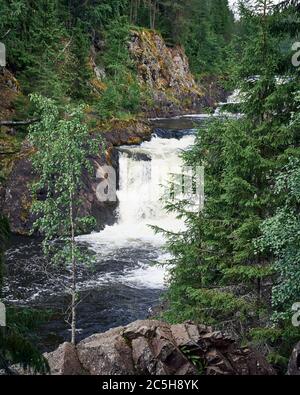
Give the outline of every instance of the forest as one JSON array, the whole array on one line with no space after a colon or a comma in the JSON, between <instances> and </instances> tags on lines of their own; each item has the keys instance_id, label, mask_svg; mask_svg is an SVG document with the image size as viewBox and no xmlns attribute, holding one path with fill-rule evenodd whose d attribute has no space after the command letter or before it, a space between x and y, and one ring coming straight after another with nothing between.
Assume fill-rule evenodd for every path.
<instances>
[{"instance_id":1,"label":"forest","mask_svg":"<svg viewBox=\"0 0 300 395\"><path fill-rule=\"evenodd\" d=\"M6 46L5 66L0 66L0 326L1 326L1 307L6 308L6 326L0 327L0 375L53 374L52 360L46 354L68 340L78 355L81 367L91 374L176 374L168 359L153 351L162 341L157 328L147 341L153 355L148 361L148 349L135 362L134 368L116 370L102 366L101 360L96 368L88 358L87 337L122 325L125 333L138 332L126 338L122 347L131 347L135 359L134 344L144 328L126 329L131 321L150 319L167 324L176 342L177 326L192 325L200 334L197 342L177 343L176 348L194 374L244 374L241 365L250 366L250 356L235 362L231 349L226 349L227 334L236 348L236 355L246 355L245 349L254 349L263 358L262 370L252 374L300 375L300 2L296 0L238 0L234 6L227 0L0 0L0 42ZM190 169L204 168L204 207L192 210L190 197L174 198L174 182L167 185L173 191L153 201L145 198L150 184L158 186L163 175L176 172L179 164ZM109 165L117 174L116 201L108 202L107 196L102 201L96 184L109 178ZM208 351L201 349L201 327L214 338L217 332L223 335ZM99 354L109 353L99 339ZM125 366L126 351L121 351L119 358Z\"/></svg>"}]
</instances>

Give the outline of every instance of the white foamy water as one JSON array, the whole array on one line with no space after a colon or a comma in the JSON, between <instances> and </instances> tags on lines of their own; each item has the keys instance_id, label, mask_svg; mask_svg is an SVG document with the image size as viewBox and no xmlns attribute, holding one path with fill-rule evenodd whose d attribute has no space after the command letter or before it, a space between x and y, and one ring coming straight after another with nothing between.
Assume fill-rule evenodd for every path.
<instances>
[{"instance_id":1,"label":"white foamy water","mask_svg":"<svg viewBox=\"0 0 300 395\"><path fill-rule=\"evenodd\" d=\"M118 222L112 226L108 226L101 232L78 237L78 241L83 241L88 243L91 249L100 255L116 259L122 250L147 249L151 258L153 254L153 260L162 262L167 258L163 248L165 240L162 234L156 234L150 226L156 226L167 230L176 232L184 229L184 222L177 219L175 214L166 212L164 208L164 203L161 199L162 195L166 192L173 174L180 174L183 162L179 155L194 143L195 137L190 135L179 139L165 139L154 136L150 142L144 142L139 146L127 147L120 151L119 165L120 173L120 189L117 193L119 203ZM144 262L139 262L135 269L123 271L122 276L118 276L118 281L126 282L134 286L156 288L163 287L167 275L165 268L150 265Z\"/></svg>"}]
</instances>

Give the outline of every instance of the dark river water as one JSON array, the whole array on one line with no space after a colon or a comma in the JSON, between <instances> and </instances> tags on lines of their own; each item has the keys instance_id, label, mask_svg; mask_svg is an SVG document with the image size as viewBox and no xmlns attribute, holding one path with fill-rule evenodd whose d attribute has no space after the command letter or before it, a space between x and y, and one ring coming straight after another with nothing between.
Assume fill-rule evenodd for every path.
<instances>
[{"instance_id":1,"label":"dark river water","mask_svg":"<svg viewBox=\"0 0 300 395\"><path fill-rule=\"evenodd\" d=\"M152 246L146 244L138 248L117 248L112 252L96 259L96 264L89 268L80 266L78 276L81 302L78 306L77 336L79 340L92 334L102 332L111 328L129 323L137 319L142 319L148 316L150 307L158 305L164 289L162 269L152 266L151 262L157 260L159 255ZM65 321L70 298L63 287L70 280L70 274L66 269L56 268L49 264L42 254L40 242L29 238L14 238L6 255L7 269L7 278L4 289L4 295L7 302L17 305L34 307L40 310L51 310L51 319L38 331L43 350L51 350L70 337L69 325Z\"/></svg>"}]
</instances>

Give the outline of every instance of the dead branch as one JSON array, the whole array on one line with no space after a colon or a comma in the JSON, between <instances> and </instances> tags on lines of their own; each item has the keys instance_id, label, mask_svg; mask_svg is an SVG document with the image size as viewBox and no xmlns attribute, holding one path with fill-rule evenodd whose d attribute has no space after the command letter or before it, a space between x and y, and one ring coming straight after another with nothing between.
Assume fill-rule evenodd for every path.
<instances>
[{"instance_id":1,"label":"dead branch","mask_svg":"<svg viewBox=\"0 0 300 395\"><path fill-rule=\"evenodd\" d=\"M40 119L38 118L32 118L34 119L23 120L25 121L20 121L4 120L0 121L0 126L24 126L32 124L40 121Z\"/></svg>"}]
</instances>

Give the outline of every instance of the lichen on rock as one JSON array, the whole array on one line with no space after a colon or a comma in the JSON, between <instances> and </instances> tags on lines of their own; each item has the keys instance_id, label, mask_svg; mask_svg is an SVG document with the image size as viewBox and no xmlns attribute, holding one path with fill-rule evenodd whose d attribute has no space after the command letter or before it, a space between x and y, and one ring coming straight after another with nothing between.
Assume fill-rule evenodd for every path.
<instances>
[{"instance_id":1,"label":"lichen on rock","mask_svg":"<svg viewBox=\"0 0 300 395\"><path fill-rule=\"evenodd\" d=\"M189 68L189 62L183 48L178 45L174 47L168 47L159 33L152 30L142 29L132 31L129 49L131 56L135 63L140 84L146 86L148 90L153 96L154 107L152 110L158 115L176 113L203 107L203 99L205 92L195 80Z\"/></svg>"}]
</instances>

